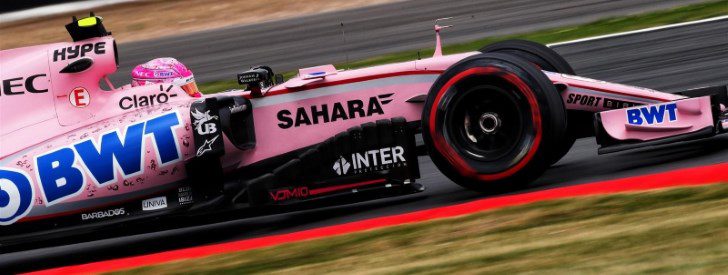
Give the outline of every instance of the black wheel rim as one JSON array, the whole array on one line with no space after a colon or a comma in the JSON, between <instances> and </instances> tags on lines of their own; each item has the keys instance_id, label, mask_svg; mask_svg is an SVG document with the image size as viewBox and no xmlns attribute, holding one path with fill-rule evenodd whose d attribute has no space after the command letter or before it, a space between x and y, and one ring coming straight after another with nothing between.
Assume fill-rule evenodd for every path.
<instances>
[{"instance_id":1,"label":"black wheel rim","mask_svg":"<svg viewBox=\"0 0 728 275\"><path fill-rule=\"evenodd\" d=\"M445 115L444 133L446 138L462 155L480 162L500 162L494 170L503 170L518 162L525 155L533 141L533 123L530 115L531 111L527 99L510 87L503 87L491 85L480 85L454 91L455 95Z\"/></svg>"}]
</instances>

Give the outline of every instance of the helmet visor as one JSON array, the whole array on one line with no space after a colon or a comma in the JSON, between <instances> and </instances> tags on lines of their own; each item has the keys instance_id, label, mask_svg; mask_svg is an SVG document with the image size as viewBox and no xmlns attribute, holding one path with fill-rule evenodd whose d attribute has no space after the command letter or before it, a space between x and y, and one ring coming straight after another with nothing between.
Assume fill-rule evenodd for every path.
<instances>
[{"instance_id":1,"label":"helmet visor","mask_svg":"<svg viewBox=\"0 0 728 275\"><path fill-rule=\"evenodd\" d=\"M200 93L195 81L194 80L192 81L187 83L180 86L187 94L193 97L201 97L201 93Z\"/></svg>"}]
</instances>

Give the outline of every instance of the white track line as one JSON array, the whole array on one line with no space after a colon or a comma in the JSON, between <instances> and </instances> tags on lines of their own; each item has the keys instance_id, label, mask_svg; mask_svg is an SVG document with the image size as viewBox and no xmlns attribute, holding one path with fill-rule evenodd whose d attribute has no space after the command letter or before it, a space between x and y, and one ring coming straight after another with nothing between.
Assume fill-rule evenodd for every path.
<instances>
[{"instance_id":1,"label":"white track line","mask_svg":"<svg viewBox=\"0 0 728 275\"><path fill-rule=\"evenodd\" d=\"M679 27L692 25L728 19L728 15L724 15L726 16L721 16L709 18L701 20L679 23L648 28L644 29L637 30L611 34L598 36L590 37L568 41L554 43L546 45L549 47L561 46L583 42L603 39L636 34L654 31L659 30Z\"/></svg>"},{"instance_id":2,"label":"white track line","mask_svg":"<svg viewBox=\"0 0 728 275\"><path fill-rule=\"evenodd\" d=\"M136 1L138 0L88 0L86 1L82 1L65 3L43 6L11 12L4 13L0 13L0 23L7 23L21 20L41 17L65 13L78 12L76 11L93 9L109 5ZM69 17L69 23L70 21L70 15Z\"/></svg>"}]
</instances>

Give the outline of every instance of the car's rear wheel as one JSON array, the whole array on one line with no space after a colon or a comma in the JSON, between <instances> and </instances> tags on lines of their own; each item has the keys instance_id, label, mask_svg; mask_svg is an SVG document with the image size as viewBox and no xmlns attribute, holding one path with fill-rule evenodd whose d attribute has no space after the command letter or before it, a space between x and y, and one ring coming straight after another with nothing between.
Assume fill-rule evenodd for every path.
<instances>
[{"instance_id":1,"label":"car's rear wheel","mask_svg":"<svg viewBox=\"0 0 728 275\"><path fill-rule=\"evenodd\" d=\"M542 71L529 62L513 55L497 53L488 53L469 57L455 64L439 77L430 90L424 107L422 119L424 140L433 161L444 174L457 183L467 188L479 191L498 191L523 185L540 176L549 165L549 158L553 153L555 146L563 139L566 129L566 116L562 101L554 86Z\"/></svg>"},{"instance_id":2,"label":"car's rear wheel","mask_svg":"<svg viewBox=\"0 0 728 275\"><path fill-rule=\"evenodd\" d=\"M521 58L535 65L543 70L548 71L572 75L576 75L576 72L564 58L552 49L542 44L530 41L514 39L493 43L482 48L478 51L485 53L494 52L510 54ZM550 158L549 163L553 164L557 162L567 154L575 142L577 135L569 125L569 129L563 141L556 146L558 148Z\"/></svg>"}]
</instances>

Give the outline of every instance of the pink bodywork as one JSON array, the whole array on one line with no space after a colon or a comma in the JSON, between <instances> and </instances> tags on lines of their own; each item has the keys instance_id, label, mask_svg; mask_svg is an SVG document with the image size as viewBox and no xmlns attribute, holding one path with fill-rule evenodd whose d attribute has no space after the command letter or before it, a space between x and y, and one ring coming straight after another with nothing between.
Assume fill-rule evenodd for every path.
<instances>
[{"instance_id":1,"label":"pink bodywork","mask_svg":"<svg viewBox=\"0 0 728 275\"><path fill-rule=\"evenodd\" d=\"M102 134L114 131L124 132L127 125L170 113L176 113L181 124L174 129L177 148L181 156L180 160L160 166L158 154L150 137L145 137L142 173L126 178L116 169L116 182L100 186L89 179L81 193L48 207L41 194L37 177L31 176L36 195L35 204L29 214L19 221L25 221L79 212L114 204L177 188L186 176L184 163L195 155L189 116L190 105L195 99L173 84L161 84L133 87L127 86L106 91L98 84L116 70L114 39L109 36L71 43L59 43L0 51L0 79L24 78L16 83L23 83L29 76L44 75L35 77L32 82L34 91L49 90L44 92L8 95L6 90L0 97L0 167L21 170L30 175L35 175L34 159L38 156L85 139L97 141ZM226 155L222 159L224 170L229 171L320 142L351 127L386 118L403 117L410 121L419 121L426 96L432 84L442 72L456 62L477 53L473 52L347 71L337 71L331 66L303 69L301 75L264 92L264 96L252 99L257 144L255 148L244 151L238 150L225 138ZM563 95L566 102L571 94L597 96L644 104L672 101L683 97L640 88L553 73L546 73L554 83L567 85ZM350 117L327 123L282 127L279 112L287 110L295 120L295 111L325 104L331 105L356 100L366 103L377 100L384 113ZM84 57L93 59L93 66L84 72L72 74L59 74L64 67L83 56L54 61L54 53L59 49L88 45L102 45L103 53L86 52ZM567 103L567 108L597 112L610 109L596 104L584 105ZM249 92L234 90L210 96L228 95L250 97ZM646 138L662 136L661 132L640 133ZM152 104L137 104L145 96ZM84 177L91 178L87 170Z\"/></svg>"},{"instance_id":2,"label":"pink bodywork","mask_svg":"<svg viewBox=\"0 0 728 275\"><path fill-rule=\"evenodd\" d=\"M655 110L662 108L664 114L663 121L659 123L655 122L651 124L644 123L638 125L629 122L628 111L640 111L646 107L637 107L601 112L600 115L602 119L604 129L612 137L619 140L633 140L646 141L695 132L708 127L712 127L714 123L710 97L703 97L684 99L673 102L646 106L656 108ZM669 120L669 112L664 107L669 104L676 104L675 120Z\"/></svg>"},{"instance_id":3,"label":"pink bodywork","mask_svg":"<svg viewBox=\"0 0 728 275\"><path fill-rule=\"evenodd\" d=\"M34 165L37 156L88 138L97 141L100 135L117 130L122 131L126 125L140 121L148 117L176 111L183 126L175 130L180 154L186 158L193 149L188 145L192 143L189 128L189 105L194 99L172 84L133 87L127 86L111 91L103 90L99 84L104 77L117 71L114 56L113 38L105 37L72 43L59 43L0 51L0 79L24 78L17 83L23 83L27 77L40 74L45 75L34 79L34 89L48 91L40 93L29 93L26 86L14 87L12 91L26 91L22 94L8 95L5 89L0 100L0 167L21 169L31 176L37 198L34 207L25 220L34 219L91 208L130 199L131 194L147 189L175 188L169 184L185 179L184 162L180 161L160 167L150 137L145 141L144 172L131 178L123 178L117 170L117 182L100 187L86 180L87 185L81 193L52 207L47 207L41 195ZM54 62L54 52L59 49L88 44L103 45L103 54L88 52L82 57L94 59L92 67L85 71L73 74L59 74L64 67L81 56L71 60L59 60ZM147 96L154 95L157 99L162 93L166 103L153 105L143 108L130 108L126 110L120 108L121 101L126 103L135 96ZM79 88L87 91L78 95L73 94ZM73 104L80 96L83 104ZM90 178L87 170L84 177Z\"/></svg>"}]
</instances>

